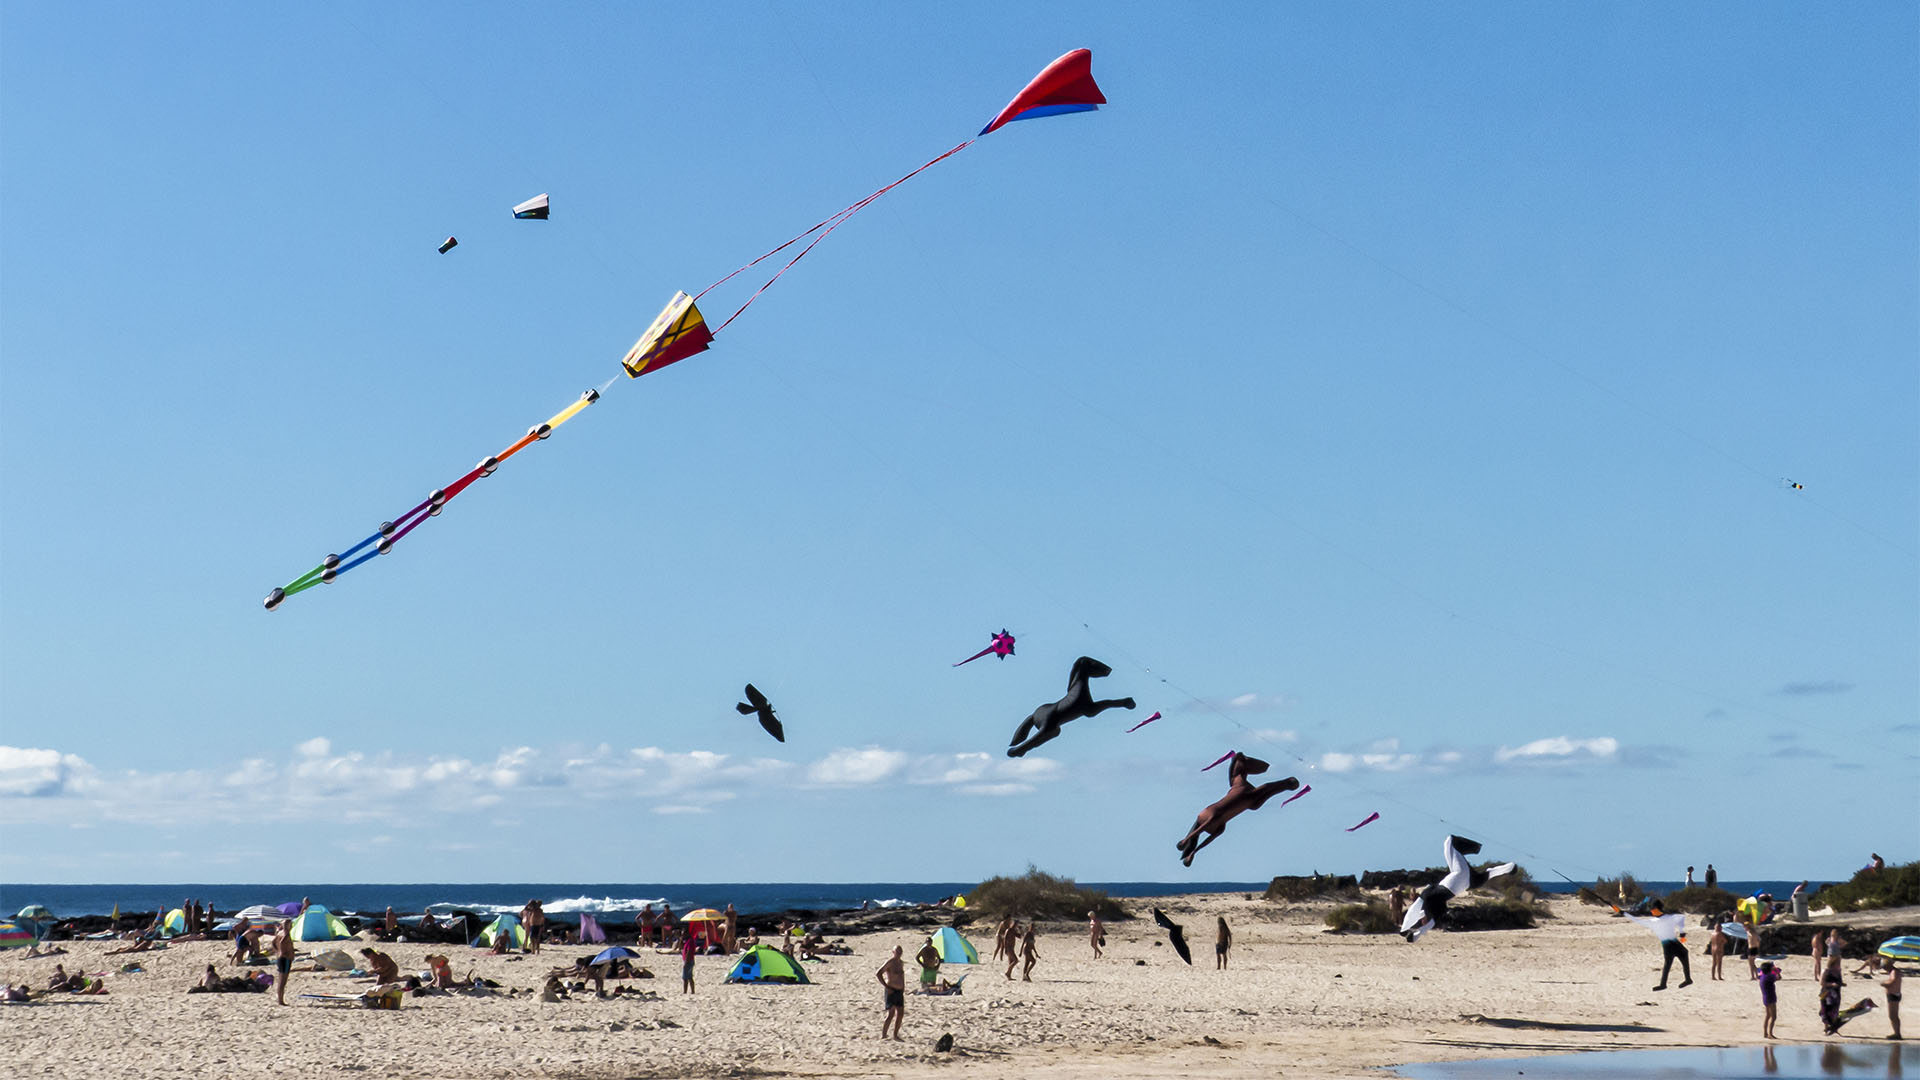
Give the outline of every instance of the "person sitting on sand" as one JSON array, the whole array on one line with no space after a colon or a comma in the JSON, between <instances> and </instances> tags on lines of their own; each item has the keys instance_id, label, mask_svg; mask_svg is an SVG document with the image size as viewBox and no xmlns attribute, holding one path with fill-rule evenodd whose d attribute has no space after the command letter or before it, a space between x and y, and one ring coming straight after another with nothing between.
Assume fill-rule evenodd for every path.
<instances>
[{"instance_id":1,"label":"person sitting on sand","mask_svg":"<svg viewBox=\"0 0 1920 1080\"><path fill-rule=\"evenodd\" d=\"M760 941L759 933L757 927L749 927L747 935L739 940L743 952L749 950L759 947Z\"/></svg>"},{"instance_id":2,"label":"person sitting on sand","mask_svg":"<svg viewBox=\"0 0 1920 1080\"><path fill-rule=\"evenodd\" d=\"M206 967L205 973L199 985L203 988L210 991L219 991L221 984L221 978L214 964L209 963Z\"/></svg>"},{"instance_id":3,"label":"person sitting on sand","mask_svg":"<svg viewBox=\"0 0 1920 1080\"><path fill-rule=\"evenodd\" d=\"M69 990L69 975L65 970L63 964L57 964L48 982L48 990L55 992L63 992Z\"/></svg>"},{"instance_id":4,"label":"person sitting on sand","mask_svg":"<svg viewBox=\"0 0 1920 1080\"><path fill-rule=\"evenodd\" d=\"M385 984L399 981L399 969L396 961L386 953L367 947L360 950L361 955L366 958L367 968L373 975L377 984Z\"/></svg>"}]
</instances>

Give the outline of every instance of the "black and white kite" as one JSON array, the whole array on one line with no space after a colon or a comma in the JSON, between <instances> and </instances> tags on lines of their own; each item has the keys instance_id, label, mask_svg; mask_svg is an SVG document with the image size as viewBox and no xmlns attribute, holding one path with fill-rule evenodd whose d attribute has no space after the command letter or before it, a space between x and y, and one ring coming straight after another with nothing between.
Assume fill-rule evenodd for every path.
<instances>
[{"instance_id":1,"label":"black and white kite","mask_svg":"<svg viewBox=\"0 0 1920 1080\"><path fill-rule=\"evenodd\" d=\"M547 193L542 193L517 205L513 209L513 215L516 219L549 220L549 197Z\"/></svg>"},{"instance_id":2,"label":"black and white kite","mask_svg":"<svg viewBox=\"0 0 1920 1080\"><path fill-rule=\"evenodd\" d=\"M1449 836L1442 847L1447 871L1439 882L1423 890L1408 908L1399 932L1411 944L1445 920L1448 902L1485 883L1492 878L1512 872L1517 866L1511 862L1483 870L1475 870L1468 863L1467 856L1480 853L1481 844L1461 836Z\"/></svg>"}]
</instances>

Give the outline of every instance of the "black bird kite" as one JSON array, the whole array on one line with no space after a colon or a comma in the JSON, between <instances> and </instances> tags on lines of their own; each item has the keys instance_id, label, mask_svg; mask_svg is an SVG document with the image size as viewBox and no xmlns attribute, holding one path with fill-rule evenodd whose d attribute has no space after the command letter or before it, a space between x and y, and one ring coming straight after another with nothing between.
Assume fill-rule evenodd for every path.
<instances>
[{"instance_id":1,"label":"black bird kite","mask_svg":"<svg viewBox=\"0 0 1920 1080\"><path fill-rule=\"evenodd\" d=\"M1153 907L1153 915L1156 923L1168 930L1171 944L1182 960L1191 966L1192 962L1190 949L1185 937L1184 926L1173 921L1158 907Z\"/></svg>"},{"instance_id":2,"label":"black bird kite","mask_svg":"<svg viewBox=\"0 0 1920 1080\"><path fill-rule=\"evenodd\" d=\"M760 725L778 741L785 743L783 727L768 699L751 684L747 684L744 691L749 701L736 703L736 710L743 715L757 715Z\"/></svg>"}]
</instances>

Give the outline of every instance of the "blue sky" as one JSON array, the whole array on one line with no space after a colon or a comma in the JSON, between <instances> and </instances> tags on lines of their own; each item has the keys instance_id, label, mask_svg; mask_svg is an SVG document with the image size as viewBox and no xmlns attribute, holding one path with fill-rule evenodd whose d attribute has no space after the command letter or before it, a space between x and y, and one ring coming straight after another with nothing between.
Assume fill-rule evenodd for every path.
<instances>
[{"instance_id":1,"label":"blue sky","mask_svg":"<svg viewBox=\"0 0 1920 1080\"><path fill-rule=\"evenodd\" d=\"M1872 851L1914 859L1920 725L1920 77L1913 7L1414 5L698 5L195 7L18 3L0 18L0 814L13 824L0 875L22 881L950 880L1039 866L1091 880L1221 879L1431 863L1447 830L1576 878L1626 868L1657 879L1712 860L1729 877L1844 876ZM975 132L1046 61L1088 46L1108 108L1008 127L894 192L832 236L698 357L608 393L381 558L268 614L260 599L601 382L675 289L693 290ZM1310 797L1241 819L1186 871L1171 847L1224 781L1198 767L1238 746L1313 784ZM1015 763L1001 749L1083 653L1115 667L1098 692L1139 698ZM748 680L774 698L790 737L778 745L731 709ZM950 668L1004 625L1019 637L1017 657ZM745 275L705 303L718 321L758 284ZM554 219L518 223L508 208L546 190Z\"/></svg>"}]
</instances>

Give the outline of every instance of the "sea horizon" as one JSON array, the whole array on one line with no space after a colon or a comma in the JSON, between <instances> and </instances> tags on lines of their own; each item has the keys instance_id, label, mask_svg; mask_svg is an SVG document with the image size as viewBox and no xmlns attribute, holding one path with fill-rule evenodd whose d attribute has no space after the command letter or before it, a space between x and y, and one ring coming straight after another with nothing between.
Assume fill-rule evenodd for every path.
<instances>
[{"instance_id":1,"label":"sea horizon","mask_svg":"<svg viewBox=\"0 0 1920 1080\"><path fill-rule=\"evenodd\" d=\"M582 912L619 919L637 914L646 905L670 905L678 911L731 904L744 913L907 906L932 903L978 886L978 881L939 882L329 882L233 883L191 882L70 884L64 883L0 883L0 914L39 903L61 918L108 915L117 907L122 913L170 910L190 898L223 911L306 899L340 913L379 912L390 906L400 913L462 909L484 914L519 911L528 899L540 898L548 915L570 923ZM1143 899L1202 893L1263 894L1269 881L1082 881L1081 887L1101 890L1120 900ZM1784 899L1797 882L1775 880L1721 881L1720 886L1738 895L1764 890ZM1542 893L1564 896L1583 886L1572 882L1539 882ZM1640 881L1644 889L1664 894L1682 887L1683 881Z\"/></svg>"}]
</instances>

